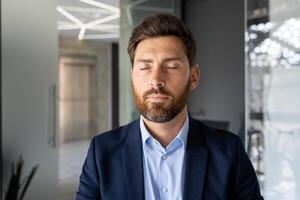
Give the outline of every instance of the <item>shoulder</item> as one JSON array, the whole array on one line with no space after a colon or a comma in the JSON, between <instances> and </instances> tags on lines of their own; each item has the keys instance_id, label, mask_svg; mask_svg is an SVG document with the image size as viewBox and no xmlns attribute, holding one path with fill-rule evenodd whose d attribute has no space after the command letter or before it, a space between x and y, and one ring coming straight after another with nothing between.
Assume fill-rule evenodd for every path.
<instances>
[{"instance_id":1,"label":"shoulder","mask_svg":"<svg viewBox=\"0 0 300 200\"><path fill-rule=\"evenodd\" d=\"M137 120L125 125L100 134L92 138L91 145L94 145L95 148L108 149L112 149L124 144L126 140L131 129L139 126L138 120Z\"/></svg>"},{"instance_id":2,"label":"shoulder","mask_svg":"<svg viewBox=\"0 0 300 200\"><path fill-rule=\"evenodd\" d=\"M194 119L191 119L192 133L193 134L199 135L199 137L202 137L203 143L203 145L207 147L209 149L218 149L222 151L225 150L231 150L231 151L237 148L240 148L244 146L240 138L235 134L228 131L214 128L207 126L199 121Z\"/></svg>"},{"instance_id":3,"label":"shoulder","mask_svg":"<svg viewBox=\"0 0 300 200\"><path fill-rule=\"evenodd\" d=\"M122 141L126 139L128 134L129 131L130 133L130 129L134 127L135 126L139 126L138 120L136 120L127 124L114 129L110 130L106 132L101 133L95 136L94 136L93 140L95 140L95 143L100 143L113 142Z\"/></svg>"},{"instance_id":4,"label":"shoulder","mask_svg":"<svg viewBox=\"0 0 300 200\"><path fill-rule=\"evenodd\" d=\"M240 138L235 134L228 131L214 128L208 126L204 124L198 120L191 118L190 119L190 129L194 132L198 132L195 134L201 134L206 139L215 141L219 141L221 142L225 140L226 142L229 141L237 142L240 141Z\"/></svg>"}]
</instances>

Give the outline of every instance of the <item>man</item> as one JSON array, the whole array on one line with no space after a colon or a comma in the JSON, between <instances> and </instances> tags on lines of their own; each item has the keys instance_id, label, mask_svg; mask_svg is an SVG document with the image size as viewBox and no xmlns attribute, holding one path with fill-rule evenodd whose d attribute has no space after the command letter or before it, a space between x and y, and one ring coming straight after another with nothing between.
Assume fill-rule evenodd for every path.
<instances>
[{"instance_id":1,"label":"man","mask_svg":"<svg viewBox=\"0 0 300 200\"><path fill-rule=\"evenodd\" d=\"M232 200L236 199L245 200L255 200L262 199L255 173L239 138L233 134L208 127L190 117L187 111L187 98L191 90L195 89L198 83L199 75L199 67L195 63L196 45L191 33L188 29L180 20L173 16L164 14L160 14L146 19L134 29L128 45L128 51L132 64L131 75L133 92L136 106L141 115L140 119L127 125L97 136L92 140L80 179L79 189L77 195L77 200L99 199L110 200L143 200L158 200L162 199L173 200Z\"/></svg>"}]
</instances>

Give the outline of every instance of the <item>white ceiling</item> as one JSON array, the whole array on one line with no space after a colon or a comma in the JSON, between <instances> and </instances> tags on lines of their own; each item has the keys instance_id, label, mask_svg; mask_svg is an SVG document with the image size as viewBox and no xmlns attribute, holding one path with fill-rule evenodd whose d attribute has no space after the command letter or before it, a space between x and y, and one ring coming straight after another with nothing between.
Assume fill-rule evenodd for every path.
<instances>
[{"instance_id":1,"label":"white ceiling","mask_svg":"<svg viewBox=\"0 0 300 200\"><path fill-rule=\"evenodd\" d=\"M58 11L58 19L57 26L59 31L59 35L70 37L78 38L80 40L89 40L93 39L102 40L117 40L119 37L119 21L120 17L119 0L58 0L57 13Z\"/></svg>"}]
</instances>

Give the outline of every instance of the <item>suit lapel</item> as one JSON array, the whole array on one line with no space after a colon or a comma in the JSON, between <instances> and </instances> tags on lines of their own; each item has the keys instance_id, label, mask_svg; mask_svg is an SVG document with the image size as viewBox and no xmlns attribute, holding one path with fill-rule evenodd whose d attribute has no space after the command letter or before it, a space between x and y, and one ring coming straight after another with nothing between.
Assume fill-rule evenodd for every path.
<instances>
[{"instance_id":1,"label":"suit lapel","mask_svg":"<svg viewBox=\"0 0 300 200\"><path fill-rule=\"evenodd\" d=\"M186 154L186 167L185 180L184 199L187 200L202 199L203 195L203 191L205 178L207 159L207 151L201 144L204 142L203 131L205 131L202 126L197 123L197 122L190 118L189 132L188 136Z\"/></svg>"},{"instance_id":2,"label":"suit lapel","mask_svg":"<svg viewBox=\"0 0 300 200\"><path fill-rule=\"evenodd\" d=\"M129 195L129 199L144 199L144 192L143 159L142 144L139 124L139 120L135 121L132 126L129 130L125 146L123 150L123 168Z\"/></svg>"}]
</instances>

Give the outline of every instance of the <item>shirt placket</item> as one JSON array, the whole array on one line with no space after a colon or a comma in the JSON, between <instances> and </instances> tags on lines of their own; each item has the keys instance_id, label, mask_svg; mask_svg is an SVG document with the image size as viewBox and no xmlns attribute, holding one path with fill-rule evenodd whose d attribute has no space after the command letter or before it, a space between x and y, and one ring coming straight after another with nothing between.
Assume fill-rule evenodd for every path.
<instances>
[{"instance_id":1,"label":"shirt placket","mask_svg":"<svg viewBox=\"0 0 300 200\"><path fill-rule=\"evenodd\" d=\"M160 193L161 199L169 199L170 188L168 187L169 185L170 175L170 171L168 165L168 157L167 153L165 153L161 155L160 162L160 171L161 176L159 177L160 187Z\"/></svg>"}]
</instances>

